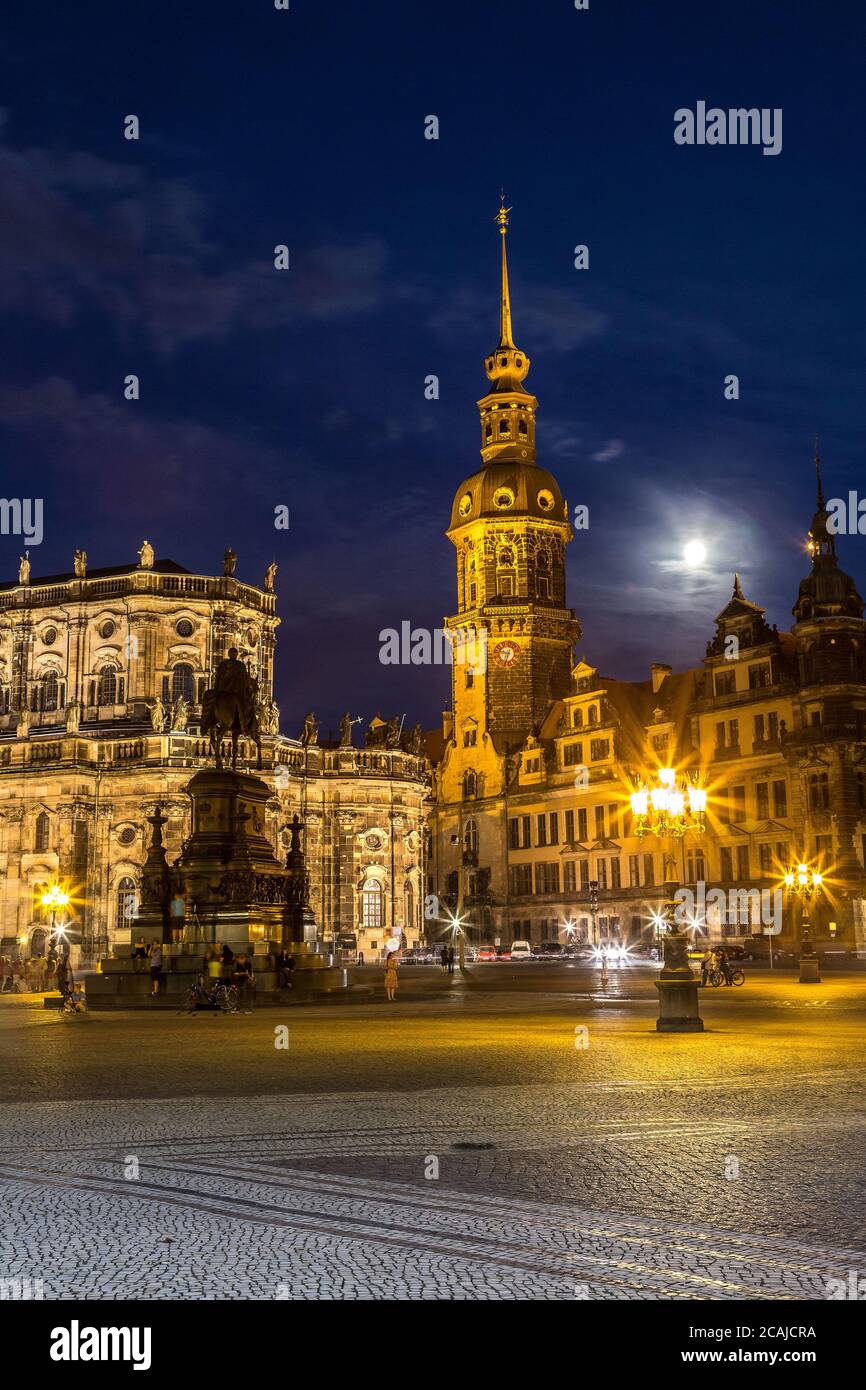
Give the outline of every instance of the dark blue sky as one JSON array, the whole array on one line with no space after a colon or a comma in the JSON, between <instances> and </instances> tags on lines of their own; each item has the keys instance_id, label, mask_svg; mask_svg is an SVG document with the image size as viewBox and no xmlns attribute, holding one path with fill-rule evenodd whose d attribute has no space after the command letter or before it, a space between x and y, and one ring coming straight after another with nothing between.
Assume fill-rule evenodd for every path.
<instances>
[{"instance_id":1,"label":"dark blue sky","mask_svg":"<svg viewBox=\"0 0 866 1390\"><path fill-rule=\"evenodd\" d=\"M457 484L479 466L476 400L484 388L482 357L496 341L498 239L493 219L502 185L513 208L509 244L516 339L534 361L528 383L540 400L539 462L554 470L570 503L590 505L590 526L569 548L569 597L585 628L581 653L611 675L643 678L651 660L696 663L738 568L747 594L784 628L806 565L801 543L812 511L811 437L820 432L828 496L864 490L863 8L853 0L699 4L598 0L581 13L567 0L419 4L294 0L286 14L267 1L125 4L23 5L1 27L0 424L4 495L45 497L45 542L32 556L34 575L69 568L74 545L86 547L92 567L132 560L143 538L191 569L218 572L226 543L239 551L238 575L256 581L276 557L281 628L276 691L290 732L311 705L332 725L345 707L435 723L449 684L443 671L380 666L378 631L406 620L433 627L454 607L453 550L442 534ZM783 108L783 152L675 145L673 111L696 104ZM685 541L697 537L708 547L705 568L688 573L678 564ZM862 537L841 543L842 564L866 583ZM15 577L20 540L0 536L2 576ZM125 373L141 376L142 400L123 401ZM272 247L290 246L292 270L275 274ZM590 245L590 272L573 269L574 244ZM141 117L141 141L122 139L128 112ZM723 399L725 374L739 374L741 400ZM273 530L273 508L289 505L291 530ZM440 376L441 400L424 401L426 374ZM439 142L423 139L424 116L441 119Z\"/></svg>"}]
</instances>

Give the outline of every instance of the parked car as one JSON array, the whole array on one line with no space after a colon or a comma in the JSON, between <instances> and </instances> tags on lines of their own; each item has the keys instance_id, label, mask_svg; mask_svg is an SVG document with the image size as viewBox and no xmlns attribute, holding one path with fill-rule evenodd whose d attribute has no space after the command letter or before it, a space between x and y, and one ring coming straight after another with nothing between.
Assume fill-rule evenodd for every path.
<instances>
[{"instance_id":1,"label":"parked car","mask_svg":"<svg viewBox=\"0 0 866 1390\"><path fill-rule=\"evenodd\" d=\"M517 940L512 943L510 950L510 956L511 960L527 960L532 959L533 954L531 946L529 942L524 940Z\"/></svg>"},{"instance_id":2,"label":"parked car","mask_svg":"<svg viewBox=\"0 0 866 1390\"><path fill-rule=\"evenodd\" d=\"M478 950L477 957L478 961L495 961L497 958L497 949L491 945L481 945Z\"/></svg>"}]
</instances>

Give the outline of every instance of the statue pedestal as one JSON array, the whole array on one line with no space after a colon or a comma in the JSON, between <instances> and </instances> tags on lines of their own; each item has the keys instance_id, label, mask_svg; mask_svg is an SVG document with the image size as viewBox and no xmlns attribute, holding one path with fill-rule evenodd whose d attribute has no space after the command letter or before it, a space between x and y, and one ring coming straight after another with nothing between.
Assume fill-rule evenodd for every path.
<instances>
[{"instance_id":1,"label":"statue pedestal","mask_svg":"<svg viewBox=\"0 0 866 1390\"><path fill-rule=\"evenodd\" d=\"M316 922L307 900L307 876L298 820L292 826L292 846L284 867L277 857L267 833L266 808L274 793L256 776L209 768L194 775L186 789L192 799L192 832L175 864L166 869L171 893L181 893L185 906L183 941L164 948L162 992L156 998L150 998L149 961L126 958L105 960L92 996L96 1008L177 1007L194 979L203 971L208 950L228 944L234 954L251 956L256 979L256 999L259 1004L299 1001L348 989L347 972L318 948ZM275 957L282 948L295 958L291 990L280 990ZM140 920L133 924L132 939L137 941L146 911L156 917L156 907L144 909ZM158 859L152 875L162 893L161 863ZM155 825L155 837L161 836L161 820Z\"/></svg>"}]
</instances>

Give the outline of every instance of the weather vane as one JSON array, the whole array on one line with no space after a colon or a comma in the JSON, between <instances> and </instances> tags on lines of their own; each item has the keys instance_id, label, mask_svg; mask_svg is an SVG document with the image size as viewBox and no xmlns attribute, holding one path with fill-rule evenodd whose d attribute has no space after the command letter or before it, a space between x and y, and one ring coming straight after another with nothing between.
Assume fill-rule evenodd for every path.
<instances>
[{"instance_id":1,"label":"weather vane","mask_svg":"<svg viewBox=\"0 0 866 1390\"><path fill-rule=\"evenodd\" d=\"M499 225L501 233L504 235L508 225L508 214L512 209L509 207L505 208L505 197L504 190L500 191L500 208L496 215L495 219Z\"/></svg>"}]
</instances>

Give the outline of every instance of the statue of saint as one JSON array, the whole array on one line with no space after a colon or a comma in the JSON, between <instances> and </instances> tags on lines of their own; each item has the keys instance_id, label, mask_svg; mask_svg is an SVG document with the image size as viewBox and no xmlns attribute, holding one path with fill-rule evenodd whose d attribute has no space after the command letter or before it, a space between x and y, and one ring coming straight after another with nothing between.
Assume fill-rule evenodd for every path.
<instances>
[{"instance_id":1,"label":"statue of saint","mask_svg":"<svg viewBox=\"0 0 866 1390\"><path fill-rule=\"evenodd\" d=\"M172 731L180 733L186 732L188 723L189 711L189 704L185 698L181 693L176 699L173 707L171 725Z\"/></svg>"},{"instance_id":2,"label":"statue of saint","mask_svg":"<svg viewBox=\"0 0 866 1390\"><path fill-rule=\"evenodd\" d=\"M154 551L152 546L146 538L138 552L139 558L139 566L143 569L152 569L154 562Z\"/></svg>"},{"instance_id":3,"label":"statue of saint","mask_svg":"<svg viewBox=\"0 0 866 1390\"><path fill-rule=\"evenodd\" d=\"M400 731L402 722L396 715L387 721L386 747L393 748L399 746L400 736Z\"/></svg>"},{"instance_id":4,"label":"statue of saint","mask_svg":"<svg viewBox=\"0 0 866 1390\"><path fill-rule=\"evenodd\" d=\"M224 565L224 577L234 577L237 557L236 554L230 546L224 553L223 561Z\"/></svg>"},{"instance_id":5,"label":"statue of saint","mask_svg":"<svg viewBox=\"0 0 866 1390\"><path fill-rule=\"evenodd\" d=\"M305 716L303 732L301 736L301 741L302 745L307 746L318 743L318 723L312 710Z\"/></svg>"},{"instance_id":6,"label":"statue of saint","mask_svg":"<svg viewBox=\"0 0 866 1390\"><path fill-rule=\"evenodd\" d=\"M77 578L86 578L87 555L85 550L80 549L76 549L74 553L74 573Z\"/></svg>"},{"instance_id":7,"label":"statue of saint","mask_svg":"<svg viewBox=\"0 0 866 1390\"><path fill-rule=\"evenodd\" d=\"M19 568L18 583L24 585L29 584L30 580L31 565L29 559L29 551L25 551L24 556L20 557Z\"/></svg>"},{"instance_id":8,"label":"statue of saint","mask_svg":"<svg viewBox=\"0 0 866 1390\"><path fill-rule=\"evenodd\" d=\"M264 581L264 587L267 592L274 592L274 581L278 566L273 560L266 570Z\"/></svg>"},{"instance_id":9,"label":"statue of saint","mask_svg":"<svg viewBox=\"0 0 866 1390\"><path fill-rule=\"evenodd\" d=\"M80 706L78 701L74 699L67 705L66 712L66 732L69 734L75 734L79 732L80 714Z\"/></svg>"},{"instance_id":10,"label":"statue of saint","mask_svg":"<svg viewBox=\"0 0 866 1390\"><path fill-rule=\"evenodd\" d=\"M271 698L269 702L269 708L268 731L270 734L275 735L279 733L280 713L277 703Z\"/></svg>"},{"instance_id":11,"label":"statue of saint","mask_svg":"<svg viewBox=\"0 0 866 1390\"><path fill-rule=\"evenodd\" d=\"M340 722L340 747L352 747L352 731L353 721L350 713L346 712Z\"/></svg>"},{"instance_id":12,"label":"statue of saint","mask_svg":"<svg viewBox=\"0 0 866 1390\"><path fill-rule=\"evenodd\" d=\"M166 715L165 707L160 697L158 695L153 701L150 707L150 715L153 732L163 732Z\"/></svg>"},{"instance_id":13,"label":"statue of saint","mask_svg":"<svg viewBox=\"0 0 866 1390\"><path fill-rule=\"evenodd\" d=\"M410 751L415 755L421 755L424 751L424 741L422 728L420 723L414 726L410 736Z\"/></svg>"}]
</instances>

